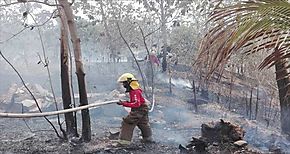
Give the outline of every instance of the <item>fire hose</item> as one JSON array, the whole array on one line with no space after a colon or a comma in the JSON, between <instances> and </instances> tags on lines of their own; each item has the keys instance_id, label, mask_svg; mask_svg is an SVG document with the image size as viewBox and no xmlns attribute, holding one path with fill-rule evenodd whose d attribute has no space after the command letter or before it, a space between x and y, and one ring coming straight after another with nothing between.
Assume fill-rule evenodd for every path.
<instances>
[{"instance_id":1,"label":"fire hose","mask_svg":"<svg viewBox=\"0 0 290 154\"><path fill-rule=\"evenodd\" d=\"M55 115L68 113L71 112L75 112L81 110L90 108L99 106L111 104L119 102L119 100L111 100L113 101L97 102L90 104L73 108L56 111L47 112L35 113L4 113L0 112L0 117L5 118L31 118L38 117L51 116ZM153 98L150 110L148 111L151 112L152 112L154 108L155 101L153 95Z\"/></svg>"},{"instance_id":2,"label":"fire hose","mask_svg":"<svg viewBox=\"0 0 290 154\"><path fill-rule=\"evenodd\" d=\"M5 118L29 118L38 117L51 116L61 114L72 112L76 112L77 111L94 107L99 106L110 104L116 103L120 101L118 100L111 100L113 101L97 102L90 104L73 108L69 109L67 109L56 111L47 112L37 113L1 113L0 111L0 117Z\"/></svg>"},{"instance_id":3,"label":"fire hose","mask_svg":"<svg viewBox=\"0 0 290 154\"><path fill-rule=\"evenodd\" d=\"M153 93L151 106L149 112L152 112L154 110L155 102L155 98Z\"/></svg>"}]
</instances>

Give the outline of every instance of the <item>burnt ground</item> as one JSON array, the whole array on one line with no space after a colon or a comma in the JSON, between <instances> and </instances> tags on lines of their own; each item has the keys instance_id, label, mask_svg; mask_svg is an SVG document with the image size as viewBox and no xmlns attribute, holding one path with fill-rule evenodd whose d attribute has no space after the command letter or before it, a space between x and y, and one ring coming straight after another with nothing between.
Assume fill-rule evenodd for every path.
<instances>
[{"instance_id":1,"label":"burnt ground","mask_svg":"<svg viewBox=\"0 0 290 154\"><path fill-rule=\"evenodd\" d=\"M167 105L174 104L172 105L183 101L167 101L166 98L174 99L173 98L166 95L168 90L161 90L162 95L156 94L156 99L157 105L154 111L150 115L151 122L154 135L155 144L144 144L140 142L140 131L135 129L132 146L124 149L119 149L111 148L112 142L109 138L110 130L119 128L122 120L122 117L127 115L127 112L124 108L114 104L104 106L90 110L92 130L92 139L90 143L82 143L78 144L71 142L66 142L62 141L58 138L50 125L42 118L37 118L22 120L24 119L0 119L0 153L71 153L178 153L178 144L185 144L191 139L187 137L192 135L191 128L185 127L176 128L178 123L182 121L182 118L177 117L184 108L183 106L178 110L175 111L176 108L168 108ZM114 98L108 95L115 89L117 84L115 82L118 75L124 72L129 72L133 69L130 66L131 64L122 63L117 67L113 64L98 65L98 67L91 68L87 68L88 73L86 77L88 86L87 87L89 93L95 93L100 94L95 97L89 98L89 102L109 100ZM9 87L13 83L21 84L14 72L11 72L8 80L7 75L1 75L1 82L4 80L1 91L3 94ZM46 75L44 74L36 76L28 75L24 77L26 83L36 83L40 84L48 89ZM80 134L81 132L81 120L80 113L78 113L78 128ZM59 73L54 73L52 79L58 83L59 81ZM48 117L49 118L59 130L56 117ZM54 90L58 94L60 93L60 89L58 88ZM176 112L171 115L170 111ZM166 96L164 100L162 94ZM120 65L123 69L118 68ZM180 133L180 131L184 132L186 133ZM107 84L103 83L110 82Z\"/></svg>"},{"instance_id":2,"label":"burnt ground","mask_svg":"<svg viewBox=\"0 0 290 154\"><path fill-rule=\"evenodd\" d=\"M0 119L0 127L1 131L0 142L0 152L3 153L141 153L139 154L146 153L179 153L178 145L187 143L192 135L192 130L196 131L199 129L194 129L189 125L180 125L180 124L189 120L181 117L180 116L184 106L182 107L177 106L180 101L174 97L165 95L167 99L166 102L163 97L157 96L156 100L160 102L155 108L154 112L150 113L150 118L154 136L155 143L151 143L145 144L140 142L141 137L139 129L135 129L133 140L133 144L131 146L124 148L112 148L114 142L108 138L110 137L110 131L118 129L121 123L121 118L127 114L127 112L124 108L114 104L104 106L90 110L92 130L92 141L89 143L85 143L65 142L60 140L52 130L51 126L42 118L26 119L24 123L24 119ZM57 122L57 117L50 117L50 119L55 125ZM81 127L81 123L77 126ZM78 114L79 118L80 119L80 114Z\"/></svg>"},{"instance_id":3,"label":"burnt ground","mask_svg":"<svg viewBox=\"0 0 290 154\"><path fill-rule=\"evenodd\" d=\"M173 94L169 94L166 87L163 89L157 89L156 92L157 93L156 100L157 105L152 113L150 113L150 121L153 131L155 143L144 144L140 142L141 137L139 129L135 129L133 140L133 144L125 148L115 148L111 146L115 143L109 139L111 131L118 129L121 123L121 117L126 115L127 113L124 108L121 107L114 104L104 106L90 110L92 130L92 138L91 142L87 143L64 142L58 139L57 137L45 120L41 118L26 119L26 125L23 119L0 119L0 127L1 131L0 142L0 152L9 154L12 153L93 153L135 153L139 154L168 153L180 153L179 144L185 145L190 141L192 136L200 136L200 127L202 123L218 120L218 117L206 113L196 114L190 110L190 105L185 101L190 92L181 89L177 87L173 88ZM55 117L50 117L51 121L56 124L57 122ZM212 110L200 106L201 111L204 110ZM217 110L215 107L212 112ZM215 151L211 153L219 153ZM78 126L81 127L80 123Z\"/></svg>"},{"instance_id":4,"label":"burnt ground","mask_svg":"<svg viewBox=\"0 0 290 154\"><path fill-rule=\"evenodd\" d=\"M130 146L125 148L112 148L112 141L108 139L106 135L106 131L98 130L98 133L93 133L92 139L90 143L81 143L65 142L61 141L57 138L53 132L37 132L33 133L29 132L23 128L16 130L20 126L15 126L15 121L11 121L6 123L6 125L12 127L11 132L1 131L1 141L0 149L1 153L8 153L6 154L15 153L33 153L37 154L42 153L61 153L59 154L74 153L76 154L81 153L157 153L171 153L177 150L172 144L172 146L159 143L155 144L143 144L137 140ZM24 129L21 133L20 129ZM22 121L17 121L20 123Z\"/></svg>"},{"instance_id":5,"label":"burnt ground","mask_svg":"<svg viewBox=\"0 0 290 154\"><path fill-rule=\"evenodd\" d=\"M159 78L158 83L155 88L156 107L150 115L150 122L153 130L154 144L144 144L140 142L140 131L135 129L132 145L126 148L112 148L113 141L109 139L111 130L119 129L123 116L128 115L125 109L114 104L104 106L90 110L92 130L92 140L88 143L84 143L64 142L58 139L50 125L42 118L26 119L26 123L21 119L0 119L0 128L1 132L0 139L0 153L10 154L13 153L98 153L138 153L142 154L153 153L181 153L178 148L180 144L187 145L193 136L198 137L201 133L201 124L213 121L218 121L222 118L235 124L241 125L246 131L245 140L249 143L248 147L252 149L267 152L273 146L281 147L284 151L290 148L290 144L275 126L272 128L265 125L254 120L248 120L245 116L228 111L225 107L219 104L206 100L200 103L198 107L199 113L194 113L192 105L186 102L193 97L190 89L186 88L186 82L180 80L176 80L176 84L172 88L173 93L169 94L169 85ZM88 74L87 78L88 88L88 92L99 93L96 96L89 98L89 102L110 100L114 98L109 94L117 87L114 84L104 85L110 77L110 83L116 81L116 75L111 75L112 70L107 70L106 66L105 72L98 75L106 77L101 80L96 80L98 73L92 74ZM57 127L57 121L56 117L49 117ZM79 133L81 133L80 128L80 113L78 113ZM210 153L222 153L218 150L214 150ZM204 100L201 96L197 96L202 100ZM120 74L120 72L114 74Z\"/></svg>"}]
</instances>

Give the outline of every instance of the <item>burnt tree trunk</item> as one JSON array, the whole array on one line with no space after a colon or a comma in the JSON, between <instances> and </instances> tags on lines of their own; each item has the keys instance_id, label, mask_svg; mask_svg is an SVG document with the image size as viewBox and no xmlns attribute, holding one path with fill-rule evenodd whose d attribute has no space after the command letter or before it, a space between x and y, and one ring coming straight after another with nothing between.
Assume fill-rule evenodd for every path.
<instances>
[{"instance_id":1,"label":"burnt tree trunk","mask_svg":"<svg viewBox=\"0 0 290 154\"><path fill-rule=\"evenodd\" d=\"M234 83L232 82L234 82L233 77L233 68L231 72L230 86L229 99L228 110L231 111L232 97L232 93L233 85Z\"/></svg>"},{"instance_id":2,"label":"burnt tree trunk","mask_svg":"<svg viewBox=\"0 0 290 154\"><path fill-rule=\"evenodd\" d=\"M255 113L255 120L257 120L258 113L259 107L259 88L257 85L257 89L256 100Z\"/></svg>"},{"instance_id":3,"label":"burnt tree trunk","mask_svg":"<svg viewBox=\"0 0 290 154\"><path fill-rule=\"evenodd\" d=\"M249 108L249 119L252 120L252 106L253 92L253 88L251 88L250 95Z\"/></svg>"},{"instance_id":4,"label":"burnt tree trunk","mask_svg":"<svg viewBox=\"0 0 290 154\"><path fill-rule=\"evenodd\" d=\"M270 99L268 113L266 114L266 118L271 119L271 114L272 116L271 112L272 114L272 106L273 100L275 96L274 95L274 91L271 95L271 99Z\"/></svg>"},{"instance_id":5,"label":"burnt tree trunk","mask_svg":"<svg viewBox=\"0 0 290 154\"><path fill-rule=\"evenodd\" d=\"M280 118L281 122L281 126L282 132L287 134L290 135L290 97L288 96L287 95L287 91L289 90L287 85L289 84L289 78L285 78L284 76L288 74L288 73L285 66L285 61L281 61L283 60L277 62L275 66L276 71L276 76L277 84L279 92L280 110L281 115Z\"/></svg>"},{"instance_id":6,"label":"burnt tree trunk","mask_svg":"<svg viewBox=\"0 0 290 154\"><path fill-rule=\"evenodd\" d=\"M194 98L194 108L196 113L198 113L197 101L196 92L195 80L193 78L192 83L193 90Z\"/></svg>"},{"instance_id":7,"label":"burnt tree trunk","mask_svg":"<svg viewBox=\"0 0 290 154\"><path fill-rule=\"evenodd\" d=\"M87 105L88 103L86 88L85 77L82 60L81 57L80 38L78 37L76 25L74 21L74 17L70 4L67 0L59 0L60 6L61 4L63 8L66 16L72 43L74 52L76 68L76 71L78 83L79 92L80 100L80 106ZM81 111L82 119L82 140L88 143L91 139L91 128L89 110L85 109Z\"/></svg>"},{"instance_id":8,"label":"burnt tree trunk","mask_svg":"<svg viewBox=\"0 0 290 154\"><path fill-rule=\"evenodd\" d=\"M246 94L245 99L245 103L246 113L247 117L249 114L249 110L248 99L248 95L246 91L245 96Z\"/></svg>"},{"instance_id":9,"label":"burnt tree trunk","mask_svg":"<svg viewBox=\"0 0 290 154\"><path fill-rule=\"evenodd\" d=\"M172 94L172 71L170 65L168 66L169 78L169 92L171 96Z\"/></svg>"},{"instance_id":10,"label":"burnt tree trunk","mask_svg":"<svg viewBox=\"0 0 290 154\"><path fill-rule=\"evenodd\" d=\"M70 109L72 101L71 100L71 92L69 74L69 67L68 63L69 63L68 44L68 33L66 28L63 27L66 25L62 25L61 30L60 48L61 56L60 55L61 61L61 84L62 92L63 108L66 109ZM77 136L77 130L75 118L73 112L69 112L71 113L65 113L65 117L66 129L68 135L69 133L69 136Z\"/></svg>"}]
</instances>

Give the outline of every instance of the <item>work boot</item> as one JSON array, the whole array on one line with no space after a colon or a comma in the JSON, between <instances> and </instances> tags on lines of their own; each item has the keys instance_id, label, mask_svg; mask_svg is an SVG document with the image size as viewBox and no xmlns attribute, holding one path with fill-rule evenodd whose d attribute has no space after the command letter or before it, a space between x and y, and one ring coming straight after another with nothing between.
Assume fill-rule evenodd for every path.
<instances>
[{"instance_id":1,"label":"work boot","mask_svg":"<svg viewBox=\"0 0 290 154\"><path fill-rule=\"evenodd\" d=\"M122 146L128 146L132 143L130 141L124 140L117 140L117 143Z\"/></svg>"},{"instance_id":2,"label":"work boot","mask_svg":"<svg viewBox=\"0 0 290 154\"><path fill-rule=\"evenodd\" d=\"M143 137L143 140L142 138L141 142L146 143L154 143L152 136L148 136L150 137Z\"/></svg>"},{"instance_id":3,"label":"work boot","mask_svg":"<svg viewBox=\"0 0 290 154\"><path fill-rule=\"evenodd\" d=\"M114 147L126 147L131 145L131 142L126 140L122 140L121 139L117 140L111 140L112 142L111 146Z\"/></svg>"}]
</instances>

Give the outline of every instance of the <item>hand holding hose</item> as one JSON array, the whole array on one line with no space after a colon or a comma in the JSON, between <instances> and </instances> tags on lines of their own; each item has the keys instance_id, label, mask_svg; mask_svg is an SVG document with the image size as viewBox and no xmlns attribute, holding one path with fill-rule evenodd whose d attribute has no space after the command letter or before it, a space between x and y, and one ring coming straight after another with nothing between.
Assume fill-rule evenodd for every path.
<instances>
[{"instance_id":1,"label":"hand holding hose","mask_svg":"<svg viewBox=\"0 0 290 154\"><path fill-rule=\"evenodd\" d=\"M123 101L121 100L120 99L118 103L117 101L117 105L123 105Z\"/></svg>"}]
</instances>

